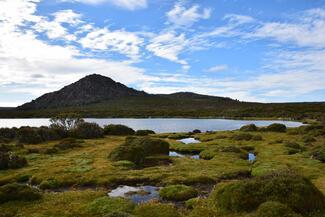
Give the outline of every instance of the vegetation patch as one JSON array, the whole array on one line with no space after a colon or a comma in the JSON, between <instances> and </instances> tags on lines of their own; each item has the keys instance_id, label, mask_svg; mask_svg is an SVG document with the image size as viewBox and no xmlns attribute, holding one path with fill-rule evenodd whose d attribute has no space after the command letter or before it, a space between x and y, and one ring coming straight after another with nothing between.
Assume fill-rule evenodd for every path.
<instances>
[{"instance_id":1,"label":"vegetation patch","mask_svg":"<svg viewBox=\"0 0 325 217\"><path fill-rule=\"evenodd\" d=\"M286 125L277 123L273 123L275 124L272 124L266 127L266 131L273 132L286 132L287 128Z\"/></svg>"},{"instance_id":2,"label":"vegetation patch","mask_svg":"<svg viewBox=\"0 0 325 217\"><path fill-rule=\"evenodd\" d=\"M27 165L27 161L26 158L18 156L18 155L12 152L0 152L0 170L9 169L17 169L23 167Z\"/></svg>"},{"instance_id":3,"label":"vegetation patch","mask_svg":"<svg viewBox=\"0 0 325 217\"><path fill-rule=\"evenodd\" d=\"M29 186L25 185L15 184L8 184L0 187L0 204L3 203L11 201L31 201L36 200L41 198L41 195L39 191Z\"/></svg>"},{"instance_id":4,"label":"vegetation patch","mask_svg":"<svg viewBox=\"0 0 325 217\"><path fill-rule=\"evenodd\" d=\"M191 186L181 185L171 185L161 189L159 192L159 194L162 199L174 201L184 201L193 198L197 197L198 193L198 191L192 187Z\"/></svg>"},{"instance_id":5,"label":"vegetation patch","mask_svg":"<svg viewBox=\"0 0 325 217\"><path fill-rule=\"evenodd\" d=\"M81 122L83 123L79 123L74 129L70 131L70 135L73 137L79 138L82 139L88 139L99 138L103 137L104 133L103 129L97 124L95 123Z\"/></svg>"},{"instance_id":6,"label":"vegetation patch","mask_svg":"<svg viewBox=\"0 0 325 217\"><path fill-rule=\"evenodd\" d=\"M170 204L152 203L146 203L138 206L135 210L135 215L138 217L181 217L177 210L174 206Z\"/></svg>"},{"instance_id":7,"label":"vegetation patch","mask_svg":"<svg viewBox=\"0 0 325 217\"><path fill-rule=\"evenodd\" d=\"M254 124L250 124L248 125L242 126L240 129L240 131L249 132L253 132L258 131L258 127Z\"/></svg>"},{"instance_id":8,"label":"vegetation patch","mask_svg":"<svg viewBox=\"0 0 325 217\"><path fill-rule=\"evenodd\" d=\"M261 204L258 208L256 213L256 217L302 217L302 216L294 212L286 205L282 203L275 201L268 201L266 202Z\"/></svg>"},{"instance_id":9,"label":"vegetation patch","mask_svg":"<svg viewBox=\"0 0 325 217\"><path fill-rule=\"evenodd\" d=\"M155 132L151 130L137 130L135 133L136 136L147 136L151 134L155 134Z\"/></svg>"},{"instance_id":10,"label":"vegetation patch","mask_svg":"<svg viewBox=\"0 0 325 217\"><path fill-rule=\"evenodd\" d=\"M112 215L112 213L117 212L131 213L132 212L134 208L134 204L130 201L126 199L122 198L112 198L105 196L96 199L88 204L86 209L89 214L94 215L102 215L100 216L107 215Z\"/></svg>"},{"instance_id":11,"label":"vegetation patch","mask_svg":"<svg viewBox=\"0 0 325 217\"><path fill-rule=\"evenodd\" d=\"M321 147L313 151L311 155L312 157L313 158L318 160L322 162L323 163L325 163L325 147L323 147L325 146Z\"/></svg>"},{"instance_id":12,"label":"vegetation patch","mask_svg":"<svg viewBox=\"0 0 325 217\"><path fill-rule=\"evenodd\" d=\"M122 135L126 136L127 135L134 135L135 133L135 131L131 128L124 125L119 125L121 124L115 125L111 124L104 127L104 134L107 135Z\"/></svg>"},{"instance_id":13,"label":"vegetation patch","mask_svg":"<svg viewBox=\"0 0 325 217\"><path fill-rule=\"evenodd\" d=\"M317 210L324 209L325 197L309 180L290 171L282 171L280 172L275 172L251 179L239 181L227 184L216 190L215 202L218 207L225 210L238 212L245 211L251 211L257 208L261 204L271 200L280 202L286 205L296 212L301 213L308 213Z\"/></svg>"}]
</instances>

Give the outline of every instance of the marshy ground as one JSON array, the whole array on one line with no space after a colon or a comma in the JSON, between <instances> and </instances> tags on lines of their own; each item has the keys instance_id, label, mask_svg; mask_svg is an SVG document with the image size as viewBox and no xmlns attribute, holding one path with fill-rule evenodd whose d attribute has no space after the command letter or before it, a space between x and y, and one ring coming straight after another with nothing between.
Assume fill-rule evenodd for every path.
<instances>
[{"instance_id":1,"label":"marshy ground","mask_svg":"<svg viewBox=\"0 0 325 217\"><path fill-rule=\"evenodd\" d=\"M196 217L203 216L268 216L259 213L264 208L252 205L248 208L237 204L227 202L227 193L233 192L223 186L239 185L237 193L244 189L238 183L250 184L254 183L260 187L264 176L271 172L288 171L293 171L295 175L289 175L288 181L280 175L272 175L279 184L278 176L288 184L295 183L299 186L303 185L296 176L303 176L314 185L317 189L308 190L309 183L305 183L307 187L301 193L315 191L315 199L320 204L317 208L306 206L309 212L301 212L293 207L281 207L282 204L268 203L264 207L279 207L283 209L292 209L297 212L280 216L312 216L319 217L324 216L324 212L319 208L324 206L325 182L325 164L318 155L324 155L325 138L324 128L319 127L310 129L302 127L289 129L285 132L272 132L261 130L245 130L199 133L185 133L153 134L149 137L162 139L170 143L170 150L184 155L180 156L148 156L141 166L136 166L128 161L111 161L108 157L111 152L126 140L126 136L107 136L103 138L73 141L79 145L66 146L58 147L59 140L40 144L17 146L13 142L8 145L15 153L26 158L28 165L18 169L0 170L0 185L4 186L9 183L15 183L26 184L40 190L42 197L36 200L26 201L11 201L0 204L0 216L52 217L65 217L82 216L89 217L116 216L163 217L186 216ZM163 197L143 204L135 204L127 198L109 197L108 193L114 189L123 185L134 187L141 186L170 187L165 189ZM194 138L202 142L191 144L185 144L179 141L184 138ZM249 161L248 157L249 153L256 155L255 161ZM249 200L251 195L244 197L236 195L229 196ZM199 155L201 158L193 158L189 155ZM169 195L179 195L173 200ZM264 200L263 195L259 195L255 196ZM4 197L4 193L0 193L0 198ZM56 151L50 152L54 146ZM314 198L312 194L309 199Z\"/></svg>"}]
</instances>

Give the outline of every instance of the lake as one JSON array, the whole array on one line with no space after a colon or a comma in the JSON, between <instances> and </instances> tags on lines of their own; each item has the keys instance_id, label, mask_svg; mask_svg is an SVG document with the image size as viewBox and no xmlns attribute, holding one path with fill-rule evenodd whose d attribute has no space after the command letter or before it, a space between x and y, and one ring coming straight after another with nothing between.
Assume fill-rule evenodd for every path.
<instances>
[{"instance_id":1,"label":"lake","mask_svg":"<svg viewBox=\"0 0 325 217\"><path fill-rule=\"evenodd\" d=\"M208 131L214 131L235 130L240 128L241 126L254 123L257 126L267 126L273 123L280 123L284 124L288 127L297 127L303 124L299 122L288 121L274 120L242 120L220 119L192 119L170 118L135 119L131 118L105 118L97 119L89 118L91 119L84 119L89 122L95 122L102 126L110 124L121 124L126 125L136 130L141 129L148 129L153 130L158 133L171 132L187 132L192 131L197 128L203 132ZM49 119L0 119L0 127L10 127L33 126L31 127L47 126L50 124Z\"/></svg>"}]
</instances>

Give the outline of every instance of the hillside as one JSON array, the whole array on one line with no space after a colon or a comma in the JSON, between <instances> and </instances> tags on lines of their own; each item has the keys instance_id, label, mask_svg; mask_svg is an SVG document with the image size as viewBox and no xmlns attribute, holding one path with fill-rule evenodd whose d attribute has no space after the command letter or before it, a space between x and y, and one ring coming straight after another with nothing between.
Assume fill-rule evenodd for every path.
<instances>
[{"instance_id":1,"label":"hillside","mask_svg":"<svg viewBox=\"0 0 325 217\"><path fill-rule=\"evenodd\" d=\"M325 103L321 102L315 103L261 103L241 102L230 98L204 95L188 92L182 92L170 94L151 94L133 89L114 81L110 78L95 74L84 77L80 80L57 91L43 95L33 101L13 109L0 110L0 118L51 117L59 113L72 112L78 113L85 117L193 117L197 118L206 117L253 118L281 118L298 119L300 120L309 118L314 119L324 119L325 109Z\"/></svg>"}]
</instances>

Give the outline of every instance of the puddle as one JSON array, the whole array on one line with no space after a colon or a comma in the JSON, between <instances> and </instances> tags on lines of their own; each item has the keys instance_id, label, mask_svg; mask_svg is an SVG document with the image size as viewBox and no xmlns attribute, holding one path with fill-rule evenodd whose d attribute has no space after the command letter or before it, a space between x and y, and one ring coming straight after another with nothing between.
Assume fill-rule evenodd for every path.
<instances>
[{"instance_id":1,"label":"puddle","mask_svg":"<svg viewBox=\"0 0 325 217\"><path fill-rule=\"evenodd\" d=\"M250 162L254 162L256 159L256 155L253 153L248 153L248 161Z\"/></svg>"},{"instance_id":2,"label":"puddle","mask_svg":"<svg viewBox=\"0 0 325 217\"><path fill-rule=\"evenodd\" d=\"M135 203L137 204L145 202L152 200L158 200L159 198L159 187L151 186L142 186L138 187L126 186L119 186L119 187L115 189L108 193L108 196L113 197L122 197L127 198L131 200Z\"/></svg>"},{"instance_id":3,"label":"puddle","mask_svg":"<svg viewBox=\"0 0 325 217\"><path fill-rule=\"evenodd\" d=\"M183 138L185 139L178 140L176 140L185 144L193 144L200 143L202 142L193 138Z\"/></svg>"},{"instance_id":4,"label":"puddle","mask_svg":"<svg viewBox=\"0 0 325 217\"><path fill-rule=\"evenodd\" d=\"M180 158L185 157L189 157L195 159L200 159L199 155L184 154L179 153L174 151L170 151L169 154L170 157L182 157Z\"/></svg>"}]
</instances>

